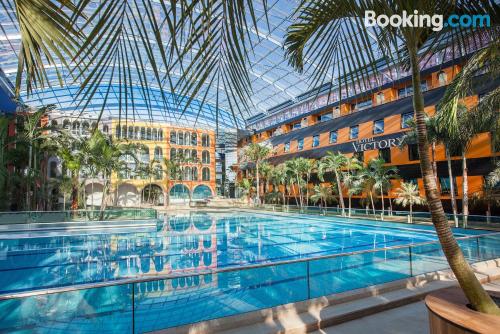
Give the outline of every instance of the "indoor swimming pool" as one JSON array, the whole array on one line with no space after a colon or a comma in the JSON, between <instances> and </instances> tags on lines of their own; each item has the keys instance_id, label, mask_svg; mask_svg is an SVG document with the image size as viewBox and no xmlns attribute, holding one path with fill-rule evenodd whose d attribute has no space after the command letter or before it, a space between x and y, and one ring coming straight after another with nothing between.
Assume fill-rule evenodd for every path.
<instances>
[{"instance_id":1,"label":"indoor swimming pool","mask_svg":"<svg viewBox=\"0 0 500 334\"><path fill-rule=\"evenodd\" d=\"M396 280L447 267L432 226L401 224L359 219L297 215L255 213L234 211L225 213L196 213L166 217L160 220L155 228L142 231L122 229L77 231L42 232L15 238L5 232L0 235L0 330L21 332L33 329L42 333L60 333L77 328L81 333L145 332L240 313ZM486 231L457 229L453 231L469 261L479 261L500 256L500 235ZM51 294L43 294L48 288Z\"/></svg>"}]
</instances>

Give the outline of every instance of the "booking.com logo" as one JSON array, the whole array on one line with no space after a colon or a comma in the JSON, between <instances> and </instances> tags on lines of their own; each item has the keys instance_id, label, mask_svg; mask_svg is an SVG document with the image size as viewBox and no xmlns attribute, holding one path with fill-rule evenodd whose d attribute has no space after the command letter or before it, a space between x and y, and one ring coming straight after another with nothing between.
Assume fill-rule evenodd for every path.
<instances>
[{"instance_id":1,"label":"booking.com logo","mask_svg":"<svg viewBox=\"0 0 500 334\"><path fill-rule=\"evenodd\" d=\"M430 27L434 31L439 31L443 29L443 27L449 26L453 28L458 27L490 27L490 15L461 15L453 14L449 16L445 23L443 15L437 14L432 15L424 14L419 14L418 10L416 10L411 14L404 10L401 15L396 14L389 16L383 14L377 15L375 11L367 10L364 17L365 26L369 27L378 26L383 28L389 25L396 28L403 27Z\"/></svg>"}]
</instances>

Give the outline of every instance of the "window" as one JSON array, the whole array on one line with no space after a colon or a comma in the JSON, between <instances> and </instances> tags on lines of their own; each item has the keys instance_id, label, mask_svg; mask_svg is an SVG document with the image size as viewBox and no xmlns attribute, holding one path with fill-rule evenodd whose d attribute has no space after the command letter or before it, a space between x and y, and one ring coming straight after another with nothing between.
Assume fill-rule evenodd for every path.
<instances>
[{"instance_id":1,"label":"window","mask_svg":"<svg viewBox=\"0 0 500 334\"><path fill-rule=\"evenodd\" d=\"M444 71L440 71L438 74L438 82L439 86L442 86L447 84L447 75Z\"/></svg>"},{"instance_id":2,"label":"window","mask_svg":"<svg viewBox=\"0 0 500 334\"><path fill-rule=\"evenodd\" d=\"M103 127L103 131L106 135L107 134L109 133L109 129L108 125L104 125Z\"/></svg>"},{"instance_id":3,"label":"window","mask_svg":"<svg viewBox=\"0 0 500 334\"><path fill-rule=\"evenodd\" d=\"M198 144L197 137L197 133L192 133L191 138L191 145L193 146L197 146Z\"/></svg>"},{"instance_id":4,"label":"window","mask_svg":"<svg viewBox=\"0 0 500 334\"><path fill-rule=\"evenodd\" d=\"M365 109L366 109L372 106L372 100L370 99L367 100L358 102L351 105L351 110L354 111L359 111Z\"/></svg>"},{"instance_id":5,"label":"window","mask_svg":"<svg viewBox=\"0 0 500 334\"><path fill-rule=\"evenodd\" d=\"M197 151L196 149L192 149L191 152L191 157L195 163L196 161L197 163L198 158L197 155Z\"/></svg>"},{"instance_id":6,"label":"window","mask_svg":"<svg viewBox=\"0 0 500 334\"><path fill-rule=\"evenodd\" d=\"M203 151L202 154L202 163L207 164L211 163L210 162L210 155L208 151Z\"/></svg>"},{"instance_id":7,"label":"window","mask_svg":"<svg viewBox=\"0 0 500 334\"><path fill-rule=\"evenodd\" d=\"M135 138L138 139L139 139L140 134L139 133L139 127L135 127Z\"/></svg>"},{"instance_id":8,"label":"window","mask_svg":"<svg viewBox=\"0 0 500 334\"><path fill-rule=\"evenodd\" d=\"M373 128L373 134L380 134L384 132L384 119L382 119L374 121Z\"/></svg>"},{"instance_id":9,"label":"window","mask_svg":"<svg viewBox=\"0 0 500 334\"><path fill-rule=\"evenodd\" d=\"M192 180L197 181L198 181L198 169L197 167L193 167L192 170Z\"/></svg>"},{"instance_id":10,"label":"window","mask_svg":"<svg viewBox=\"0 0 500 334\"><path fill-rule=\"evenodd\" d=\"M350 139L354 139L358 138L359 132L359 126L358 125L350 127L349 137Z\"/></svg>"},{"instance_id":11,"label":"window","mask_svg":"<svg viewBox=\"0 0 500 334\"><path fill-rule=\"evenodd\" d=\"M188 132L186 132L185 135L185 145L191 145L191 134Z\"/></svg>"},{"instance_id":12,"label":"window","mask_svg":"<svg viewBox=\"0 0 500 334\"><path fill-rule=\"evenodd\" d=\"M140 134L140 138L141 140L145 140L146 138L146 129L143 127L141 127Z\"/></svg>"},{"instance_id":13,"label":"window","mask_svg":"<svg viewBox=\"0 0 500 334\"><path fill-rule=\"evenodd\" d=\"M130 139L134 139L134 129L131 125L129 128L128 126L128 138Z\"/></svg>"},{"instance_id":14,"label":"window","mask_svg":"<svg viewBox=\"0 0 500 334\"><path fill-rule=\"evenodd\" d=\"M184 133L182 132L178 132L178 145L185 145L184 140Z\"/></svg>"},{"instance_id":15,"label":"window","mask_svg":"<svg viewBox=\"0 0 500 334\"><path fill-rule=\"evenodd\" d=\"M338 132L336 129L335 131L331 131L329 135L329 142L332 143L336 143L338 138Z\"/></svg>"},{"instance_id":16,"label":"window","mask_svg":"<svg viewBox=\"0 0 500 334\"><path fill-rule=\"evenodd\" d=\"M382 158L386 163L390 163L391 161L391 152L390 148L379 149L379 158Z\"/></svg>"},{"instance_id":17,"label":"window","mask_svg":"<svg viewBox=\"0 0 500 334\"><path fill-rule=\"evenodd\" d=\"M417 144L409 144L408 147L409 161L414 161L419 160L418 148Z\"/></svg>"},{"instance_id":18,"label":"window","mask_svg":"<svg viewBox=\"0 0 500 334\"><path fill-rule=\"evenodd\" d=\"M406 183L413 184L418 186L418 179L416 178L405 178L402 180Z\"/></svg>"},{"instance_id":19,"label":"window","mask_svg":"<svg viewBox=\"0 0 500 334\"><path fill-rule=\"evenodd\" d=\"M302 138L301 138L297 140L297 150L303 150L304 143L304 139Z\"/></svg>"},{"instance_id":20,"label":"window","mask_svg":"<svg viewBox=\"0 0 500 334\"><path fill-rule=\"evenodd\" d=\"M116 138L120 138L121 136L121 129L119 125L118 124L115 128L115 134Z\"/></svg>"},{"instance_id":21,"label":"window","mask_svg":"<svg viewBox=\"0 0 500 334\"><path fill-rule=\"evenodd\" d=\"M331 113L327 113L325 114L320 115L317 117L318 121L319 122L323 122L333 119L333 114Z\"/></svg>"},{"instance_id":22,"label":"window","mask_svg":"<svg viewBox=\"0 0 500 334\"><path fill-rule=\"evenodd\" d=\"M177 133L175 131L171 131L170 134L170 143L173 144L177 144Z\"/></svg>"},{"instance_id":23,"label":"window","mask_svg":"<svg viewBox=\"0 0 500 334\"><path fill-rule=\"evenodd\" d=\"M149 148L145 147L140 150L140 160L145 163L148 163L149 161Z\"/></svg>"},{"instance_id":24,"label":"window","mask_svg":"<svg viewBox=\"0 0 500 334\"><path fill-rule=\"evenodd\" d=\"M354 156L359 162L363 162L364 160L364 152L362 151L358 151L360 152L356 152L353 154L353 158Z\"/></svg>"},{"instance_id":25,"label":"window","mask_svg":"<svg viewBox=\"0 0 500 334\"><path fill-rule=\"evenodd\" d=\"M284 145L284 152L289 152L290 150L290 142L286 142Z\"/></svg>"},{"instance_id":26,"label":"window","mask_svg":"<svg viewBox=\"0 0 500 334\"><path fill-rule=\"evenodd\" d=\"M408 86L398 89L398 98L402 98L413 95L413 86L411 85L409 86ZM421 81L421 85L420 85L422 92L427 91L428 89L427 85L427 81L423 80L425 81Z\"/></svg>"},{"instance_id":27,"label":"window","mask_svg":"<svg viewBox=\"0 0 500 334\"><path fill-rule=\"evenodd\" d=\"M320 142L319 133L318 135L314 135L312 138L312 147L316 147L319 146Z\"/></svg>"},{"instance_id":28,"label":"window","mask_svg":"<svg viewBox=\"0 0 500 334\"><path fill-rule=\"evenodd\" d=\"M301 122L297 122L297 123L292 124L292 130L300 129L301 127Z\"/></svg>"},{"instance_id":29,"label":"window","mask_svg":"<svg viewBox=\"0 0 500 334\"><path fill-rule=\"evenodd\" d=\"M158 132L156 128L153 128L152 131L152 139L155 141L159 140L158 139Z\"/></svg>"},{"instance_id":30,"label":"window","mask_svg":"<svg viewBox=\"0 0 500 334\"><path fill-rule=\"evenodd\" d=\"M441 192L442 195L450 195L451 193L451 186L449 177L439 177ZM457 188L456 179L454 176L453 181L453 183L455 195L457 195L458 190Z\"/></svg>"},{"instance_id":31,"label":"window","mask_svg":"<svg viewBox=\"0 0 500 334\"><path fill-rule=\"evenodd\" d=\"M410 122L413 121L414 117L414 113L412 112L408 113L406 113L401 115L401 127L402 129L409 128L410 126Z\"/></svg>"},{"instance_id":32,"label":"window","mask_svg":"<svg viewBox=\"0 0 500 334\"><path fill-rule=\"evenodd\" d=\"M175 148L171 148L170 151L170 160L175 160L176 158L176 150Z\"/></svg>"},{"instance_id":33,"label":"window","mask_svg":"<svg viewBox=\"0 0 500 334\"><path fill-rule=\"evenodd\" d=\"M163 158L162 153L162 148L157 146L156 148L155 146L154 155L154 159L157 160L161 160Z\"/></svg>"},{"instance_id":34,"label":"window","mask_svg":"<svg viewBox=\"0 0 500 334\"><path fill-rule=\"evenodd\" d=\"M122 126L122 130L121 132L122 138L127 138L127 128L126 126Z\"/></svg>"},{"instance_id":35,"label":"window","mask_svg":"<svg viewBox=\"0 0 500 334\"><path fill-rule=\"evenodd\" d=\"M160 129L158 131L158 139L159 141L163 141L163 131L164 130Z\"/></svg>"},{"instance_id":36,"label":"window","mask_svg":"<svg viewBox=\"0 0 500 334\"><path fill-rule=\"evenodd\" d=\"M376 104L379 105L384 103L385 99L384 93L380 92L376 94Z\"/></svg>"},{"instance_id":37,"label":"window","mask_svg":"<svg viewBox=\"0 0 500 334\"><path fill-rule=\"evenodd\" d=\"M52 178L56 178L58 175L58 170L57 161L51 161L49 165L49 177Z\"/></svg>"},{"instance_id":38,"label":"window","mask_svg":"<svg viewBox=\"0 0 500 334\"><path fill-rule=\"evenodd\" d=\"M210 181L210 172L209 168L205 167L203 168L202 169L202 181Z\"/></svg>"},{"instance_id":39,"label":"window","mask_svg":"<svg viewBox=\"0 0 500 334\"><path fill-rule=\"evenodd\" d=\"M205 147L209 147L210 145L210 139L208 134L202 134L202 146Z\"/></svg>"},{"instance_id":40,"label":"window","mask_svg":"<svg viewBox=\"0 0 500 334\"><path fill-rule=\"evenodd\" d=\"M191 150L189 149L185 149L184 152L184 156L186 159L190 159L191 157Z\"/></svg>"},{"instance_id":41,"label":"window","mask_svg":"<svg viewBox=\"0 0 500 334\"><path fill-rule=\"evenodd\" d=\"M157 180L161 180L163 177L163 171L161 166L160 165L156 165L154 169L154 178Z\"/></svg>"}]
</instances>

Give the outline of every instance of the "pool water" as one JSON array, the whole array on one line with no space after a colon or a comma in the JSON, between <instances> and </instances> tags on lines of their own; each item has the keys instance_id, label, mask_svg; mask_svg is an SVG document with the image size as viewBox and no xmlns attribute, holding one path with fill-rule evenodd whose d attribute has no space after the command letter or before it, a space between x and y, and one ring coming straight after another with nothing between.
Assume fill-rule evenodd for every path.
<instances>
[{"instance_id":1,"label":"pool water","mask_svg":"<svg viewBox=\"0 0 500 334\"><path fill-rule=\"evenodd\" d=\"M437 240L432 227L414 226L389 223L374 226L372 221L357 220L353 222L340 218L319 218L295 216L286 217L262 214L235 213L227 215L211 214L198 214L166 218L157 230L141 232L121 230L109 233L52 234L54 233L16 239L0 239L0 293L14 292L78 284L98 282L148 275L193 271L266 262L271 262L372 249ZM469 231L460 231L459 236Z\"/></svg>"},{"instance_id":2,"label":"pool water","mask_svg":"<svg viewBox=\"0 0 500 334\"><path fill-rule=\"evenodd\" d=\"M0 300L0 333L143 333L200 321L233 315L401 279L448 267L438 242L409 247L418 243L438 240L432 226L410 225L367 220L299 215L278 215L235 211L230 213L171 216L160 221L156 228L146 228L140 232L133 230L41 232L34 235L0 234L0 295L10 293L130 278L174 274L186 274L181 277L115 285L4 300ZM500 234L493 234L459 242L468 260L477 261L500 257ZM288 263L282 261L312 258L329 254L342 254L335 257ZM455 236L487 233L482 231L454 229ZM249 264L269 263L266 267L248 268ZM234 271L216 272L217 268L238 268ZM409 245L402 248L380 249L400 245Z\"/></svg>"}]
</instances>

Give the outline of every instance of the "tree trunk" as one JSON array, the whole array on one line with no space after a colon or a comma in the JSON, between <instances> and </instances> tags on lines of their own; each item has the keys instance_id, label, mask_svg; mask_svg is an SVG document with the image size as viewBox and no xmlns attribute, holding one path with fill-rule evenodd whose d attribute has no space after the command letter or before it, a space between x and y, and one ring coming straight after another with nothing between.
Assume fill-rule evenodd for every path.
<instances>
[{"instance_id":1,"label":"tree trunk","mask_svg":"<svg viewBox=\"0 0 500 334\"><path fill-rule=\"evenodd\" d=\"M458 226L457 205L455 192L453 178L451 160L450 152L449 152L448 148L445 148L445 152L447 160L448 171L450 186L450 196L452 207L453 214L453 218L455 223L455 227L459 227Z\"/></svg>"},{"instance_id":2,"label":"tree trunk","mask_svg":"<svg viewBox=\"0 0 500 334\"><path fill-rule=\"evenodd\" d=\"M384 220L384 210L385 212L384 199L383 188L384 187L380 186L381 196L381 202L382 202L381 206L382 210L381 215L381 220Z\"/></svg>"},{"instance_id":3,"label":"tree trunk","mask_svg":"<svg viewBox=\"0 0 500 334\"><path fill-rule=\"evenodd\" d=\"M463 196L462 203L463 223L463 227L466 228L467 227L469 211L468 190L468 173L467 160L464 152L462 155L463 181L462 179Z\"/></svg>"},{"instance_id":4,"label":"tree trunk","mask_svg":"<svg viewBox=\"0 0 500 334\"><path fill-rule=\"evenodd\" d=\"M371 189L369 193L369 194L371 202L373 215L376 216L376 213L374 205L373 195Z\"/></svg>"},{"instance_id":5,"label":"tree trunk","mask_svg":"<svg viewBox=\"0 0 500 334\"><path fill-rule=\"evenodd\" d=\"M257 182L256 191L257 205L261 204L260 203L260 186L259 169L259 164L260 163L256 162L256 184Z\"/></svg>"},{"instance_id":6,"label":"tree trunk","mask_svg":"<svg viewBox=\"0 0 500 334\"><path fill-rule=\"evenodd\" d=\"M412 204L410 201L410 223L413 223L412 210Z\"/></svg>"},{"instance_id":7,"label":"tree trunk","mask_svg":"<svg viewBox=\"0 0 500 334\"><path fill-rule=\"evenodd\" d=\"M348 217L351 217L351 213L352 209L351 211L352 205L351 206L352 200L352 195L349 194L348 201Z\"/></svg>"},{"instance_id":8,"label":"tree trunk","mask_svg":"<svg viewBox=\"0 0 500 334\"><path fill-rule=\"evenodd\" d=\"M429 209L432 217L432 221L434 225L445 255L450 266L467 298L474 308L480 312L492 314L500 314L500 311L492 299L484 289L467 262L451 230L440 199L429 155L429 145L427 139L427 132L425 120L424 101L420 86L421 82L419 64L417 54L417 48L409 42L407 46L411 64L413 88L414 92L413 97L413 102L416 118L418 145L418 149L420 157L420 163L424 186Z\"/></svg>"},{"instance_id":9,"label":"tree trunk","mask_svg":"<svg viewBox=\"0 0 500 334\"><path fill-rule=\"evenodd\" d=\"M437 183L437 162L435 158L436 150L436 142L434 141L432 141L432 163L433 171L435 178L436 185Z\"/></svg>"},{"instance_id":10,"label":"tree trunk","mask_svg":"<svg viewBox=\"0 0 500 334\"><path fill-rule=\"evenodd\" d=\"M338 189L340 205L341 207L341 212L342 216L345 216L345 208L342 191L342 187L340 182L340 178L339 174L337 170L334 171Z\"/></svg>"},{"instance_id":11,"label":"tree trunk","mask_svg":"<svg viewBox=\"0 0 500 334\"><path fill-rule=\"evenodd\" d=\"M30 211L30 204L31 198L30 200L31 181L32 183L31 179L32 153L32 146L30 143L29 147L28 166L27 178L26 189L26 210L29 211Z\"/></svg>"}]
</instances>

